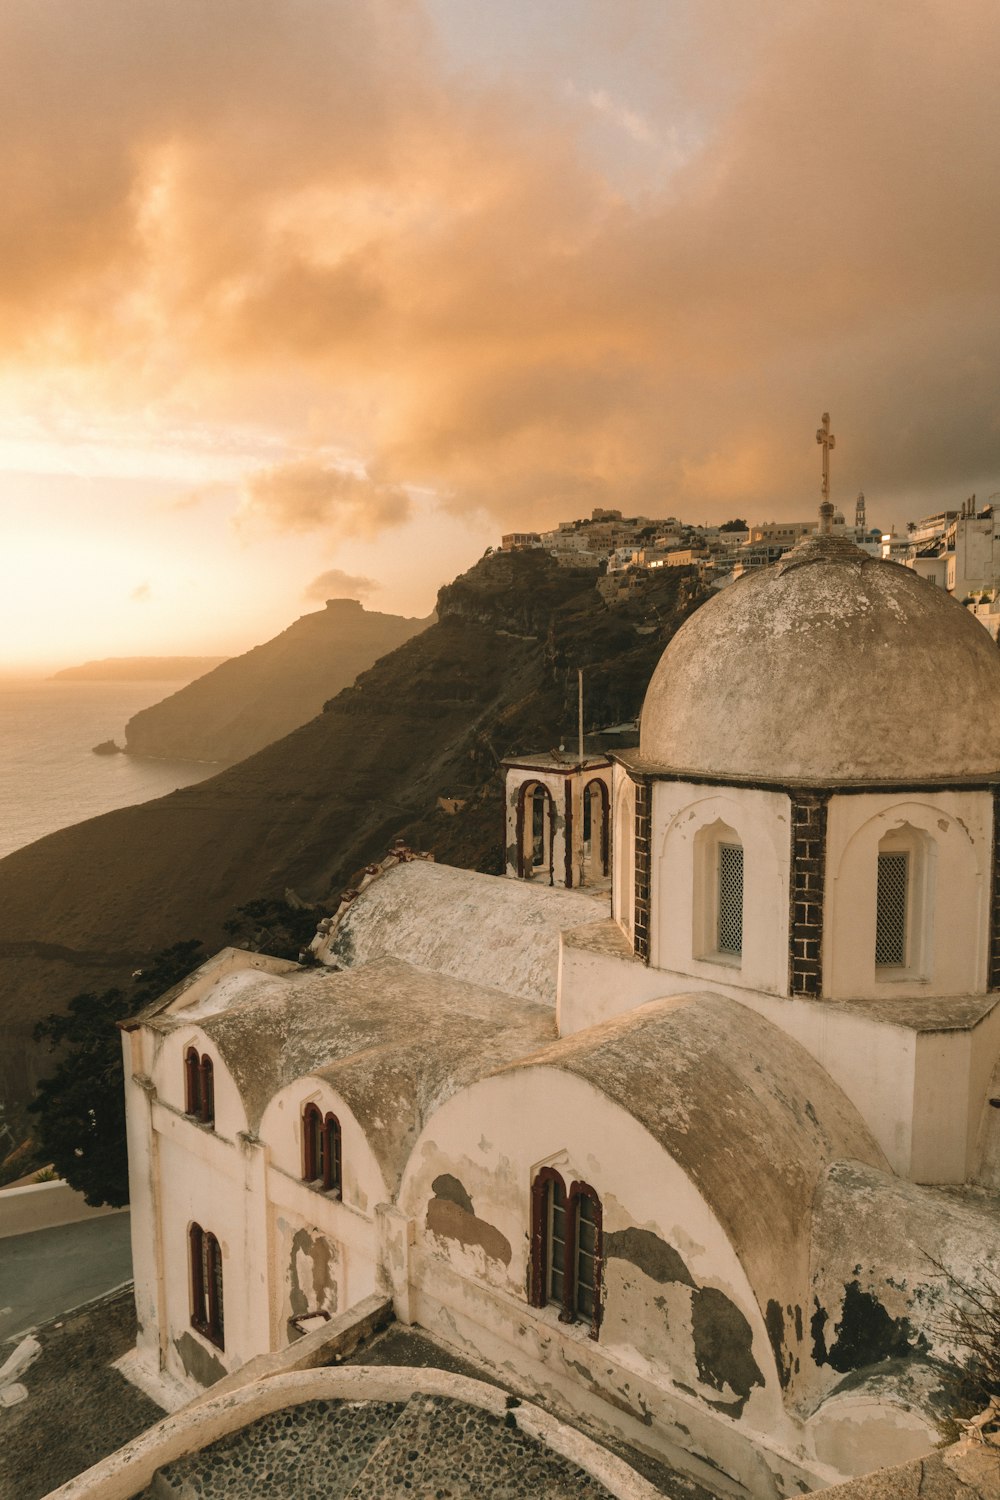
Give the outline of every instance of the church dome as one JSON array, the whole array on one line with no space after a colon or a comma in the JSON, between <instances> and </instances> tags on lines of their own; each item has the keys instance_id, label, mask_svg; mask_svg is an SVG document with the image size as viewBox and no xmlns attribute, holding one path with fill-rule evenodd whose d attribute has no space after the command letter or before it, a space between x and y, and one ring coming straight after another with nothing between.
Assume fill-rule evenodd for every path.
<instances>
[{"instance_id":1,"label":"church dome","mask_svg":"<svg viewBox=\"0 0 1000 1500\"><path fill-rule=\"evenodd\" d=\"M730 777L781 780L916 783L1000 772L1000 653L986 630L953 598L901 565L872 558L846 540L814 535L803 540L775 566L744 576L700 607L670 642L651 679L641 716L640 758L655 766Z\"/></svg>"}]
</instances>

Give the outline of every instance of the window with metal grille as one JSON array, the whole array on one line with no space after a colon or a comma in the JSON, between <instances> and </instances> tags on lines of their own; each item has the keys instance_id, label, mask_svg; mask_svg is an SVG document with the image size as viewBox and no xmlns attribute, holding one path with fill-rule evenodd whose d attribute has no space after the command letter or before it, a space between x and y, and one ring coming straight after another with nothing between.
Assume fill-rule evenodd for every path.
<instances>
[{"instance_id":1,"label":"window with metal grille","mask_svg":"<svg viewBox=\"0 0 1000 1500\"><path fill-rule=\"evenodd\" d=\"M893 966L900 967L906 965L907 913L910 853L904 852L878 853L877 866L876 932L875 963L877 967Z\"/></svg>"},{"instance_id":2,"label":"window with metal grille","mask_svg":"<svg viewBox=\"0 0 1000 1500\"><path fill-rule=\"evenodd\" d=\"M744 852L742 846L726 843L718 843L718 869L717 948L720 953L741 955L742 946Z\"/></svg>"}]
</instances>

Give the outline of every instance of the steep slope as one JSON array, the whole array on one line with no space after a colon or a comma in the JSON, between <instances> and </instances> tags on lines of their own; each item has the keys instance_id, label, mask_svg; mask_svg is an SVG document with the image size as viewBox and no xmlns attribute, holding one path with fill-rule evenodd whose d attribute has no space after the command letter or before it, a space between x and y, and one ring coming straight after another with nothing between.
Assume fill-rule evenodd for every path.
<instances>
[{"instance_id":1,"label":"steep slope","mask_svg":"<svg viewBox=\"0 0 1000 1500\"><path fill-rule=\"evenodd\" d=\"M299 618L278 636L240 656L225 661L160 702L135 714L126 727L126 749L133 755L230 763L243 759L295 729L320 712L324 702L382 657L425 627L428 621L366 611L355 599L328 600L325 609Z\"/></svg>"},{"instance_id":2,"label":"steep slope","mask_svg":"<svg viewBox=\"0 0 1000 1500\"><path fill-rule=\"evenodd\" d=\"M131 969L173 941L200 937L210 948L223 942L222 923L233 908L259 896L282 895L289 886L311 901L324 902L399 834L450 863L499 872L502 841L501 756L515 750L547 748L576 729L576 665L587 667L587 717L592 726L612 724L634 716L663 645L702 596L684 569L663 570L607 606L595 588L593 574L565 570L538 554L491 555L440 593L438 622L399 647L328 704L326 711L285 738L212 778L152 802L114 812L54 834L0 860L0 1098L23 1098L28 1075L48 1068L28 1039L33 1022L78 992L126 982ZM438 809L440 795L465 800L455 816Z\"/></svg>"}]
</instances>

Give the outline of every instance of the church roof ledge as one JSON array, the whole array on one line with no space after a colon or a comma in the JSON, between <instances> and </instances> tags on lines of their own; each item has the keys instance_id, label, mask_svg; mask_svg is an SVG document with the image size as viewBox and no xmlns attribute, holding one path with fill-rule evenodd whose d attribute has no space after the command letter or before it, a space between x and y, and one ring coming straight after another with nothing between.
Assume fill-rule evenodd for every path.
<instances>
[{"instance_id":1,"label":"church roof ledge","mask_svg":"<svg viewBox=\"0 0 1000 1500\"><path fill-rule=\"evenodd\" d=\"M996 771L965 776L935 776L903 778L839 777L799 777L788 775L772 778L762 776L700 770L654 760L643 756L637 751L610 751L610 758L636 778L690 782L697 785L714 785L773 791L826 791L845 794L987 790L1000 786L1000 766Z\"/></svg>"},{"instance_id":2,"label":"church roof ledge","mask_svg":"<svg viewBox=\"0 0 1000 1500\"><path fill-rule=\"evenodd\" d=\"M924 1034L972 1031L995 1010L1000 1001L1000 993L940 998L918 996L914 997L885 997L816 1002L828 1006L837 1006L883 1025L890 1025Z\"/></svg>"},{"instance_id":3,"label":"church roof ledge","mask_svg":"<svg viewBox=\"0 0 1000 1500\"><path fill-rule=\"evenodd\" d=\"M609 917L563 930L562 936L563 945L615 958L645 967L643 960L638 957L617 922Z\"/></svg>"}]
</instances>

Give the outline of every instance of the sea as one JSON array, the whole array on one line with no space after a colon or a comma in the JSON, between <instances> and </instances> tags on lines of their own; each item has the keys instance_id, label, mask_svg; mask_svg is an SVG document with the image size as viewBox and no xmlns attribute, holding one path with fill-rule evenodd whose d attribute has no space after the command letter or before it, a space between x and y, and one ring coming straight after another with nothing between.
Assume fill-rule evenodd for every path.
<instances>
[{"instance_id":1,"label":"sea","mask_svg":"<svg viewBox=\"0 0 1000 1500\"><path fill-rule=\"evenodd\" d=\"M181 682L147 681L115 682L0 679L0 858L57 829L112 810L152 799L215 774L221 767L204 763L136 758L122 754L95 755L92 746L110 739L124 745L124 728L130 716L179 689Z\"/></svg>"}]
</instances>

